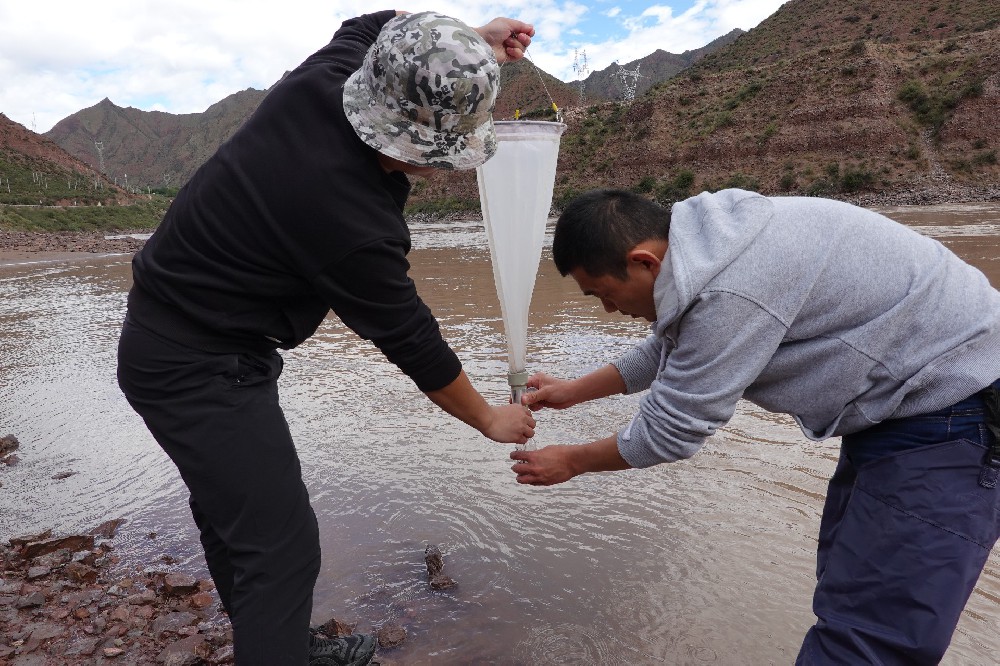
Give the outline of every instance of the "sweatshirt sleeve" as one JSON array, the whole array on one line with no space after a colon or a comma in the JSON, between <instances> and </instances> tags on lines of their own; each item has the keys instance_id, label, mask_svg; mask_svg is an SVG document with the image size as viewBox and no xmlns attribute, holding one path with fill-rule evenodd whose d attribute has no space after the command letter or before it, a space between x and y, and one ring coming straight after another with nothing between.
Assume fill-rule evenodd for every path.
<instances>
[{"instance_id":1,"label":"sweatshirt sleeve","mask_svg":"<svg viewBox=\"0 0 1000 666\"><path fill-rule=\"evenodd\" d=\"M414 381L420 390L427 392L443 388L457 378L462 369L460 361L441 335L438 324L426 304L419 298L414 283L408 276L409 264L402 241L391 239L380 239L360 247L328 266L314 278L314 284L339 318L362 338L372 341L386 357Z\"/></svg>"},{"instance_id":2,"label":"sweatshirt sleeve","mask_svg":"<svg viewBox=\"0 0 1000 666\"><path fill-rule=\"evenodd\" d=\"M650 335L641 343L611 363L622 377L626 386L626 394L630 395L650 388L660 368L664 347L667 343L664 338L656 335Z\"/></svg>"},{"instance_id":3,"label":"sweatshirt sleeve","mask_svg":"<svg viewBox=\"0 0 1000 666\"><path fill-rule=\"evenodd\" d=\"M386 10L350 19L344 22L328 44L308 58L303 65L317 64L334 65L340 74L345 77L359 69L368 50L375 41L383 26L396 15L395 10Z\"/></svg>"},{"instance_id":4,"label":"sweatshirt sleeve","mask_svg":"<svg viewBox=\"0 0 1000 666\"><path fill-rule=\"evenodd\" d=\"M787 332L787 325L756 303L741 296L725 292L709 292L698 297L694 305L684 314L677 327L677 345L667 357L649 392L641 401L639 411L617 437L619 452L630 465L637 468L688 458L699 450L706 439L731 418L743 393L770 361Z\"/></svg>"}]
</instances>

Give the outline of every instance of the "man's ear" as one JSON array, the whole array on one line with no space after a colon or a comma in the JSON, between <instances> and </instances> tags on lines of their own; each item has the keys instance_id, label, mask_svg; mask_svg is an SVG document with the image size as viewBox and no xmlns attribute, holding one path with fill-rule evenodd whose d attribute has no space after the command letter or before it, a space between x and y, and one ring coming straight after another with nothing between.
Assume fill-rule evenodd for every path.
<instances>
[{"instance_id":1,"label":"man's ear","mask_svg":"<svg viewBox=\"0 0 1000 666\"><path fill-rule=\"evenodd\" d=\"M654 279L657 277L662 263L662 257L653 248L647 247L643 244L639 244L633 248L628 252L626 257L628 265L642 268L651 272Z\"/></svg>"}]
</instances>

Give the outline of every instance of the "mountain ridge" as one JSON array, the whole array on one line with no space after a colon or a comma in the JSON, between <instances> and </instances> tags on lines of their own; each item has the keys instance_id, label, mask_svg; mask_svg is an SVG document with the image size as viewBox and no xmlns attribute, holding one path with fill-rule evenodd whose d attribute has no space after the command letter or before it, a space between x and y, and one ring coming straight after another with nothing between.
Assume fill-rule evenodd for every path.
<instances>
[{"instance_id":1,"label":"mountain ridge","mask_svg":"<svg viewBox=\"0 0 1000 666\"><path fill-rule=\"evenodd\" d=\"M1000 102L1000 6L988 0L918 0L909 4L884 0L790 0L751 31L723 36L702 48L675 56L660 50L624 66L651 74L632 102L606 101L601 84L610 96L615 64L585 78L582 104L578 82L561 82L525 59L503 67L495 118L553 118L553 100L568 126L561 143L555 196L556 204L591 186L634 188L664 203L703 189L739 186L775 194L803 194L855 198L905 192L919 200L919 192L933 189L947 196L992 197L1000 178L995 114ZM106 99L61 121L46 135L92 168L99 162L95 142L102 143L107 173L127 174L129 185L179 186L248 116L267 92L248 89L225 98L202 113L178 115L119 108ZM479 210L474 172L449 172L416 181L410 203L429 209ZM679 58L691 64L659 81L652 74Z\"/></svg>"}]
</instances>

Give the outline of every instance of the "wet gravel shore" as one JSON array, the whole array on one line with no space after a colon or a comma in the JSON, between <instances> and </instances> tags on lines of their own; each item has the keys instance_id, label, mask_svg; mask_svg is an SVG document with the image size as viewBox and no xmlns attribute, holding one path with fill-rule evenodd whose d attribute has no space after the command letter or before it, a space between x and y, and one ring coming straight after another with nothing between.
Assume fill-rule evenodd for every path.
<instances>
[{"instance_id":1,"label":"wet gravel shore","mask_svg":"<svg viewBox=\"0 0 1000 666\"><path fill-rule=\"evenodd\" d=\"M142 247L144 240L127 236L131 233L149 233L149 231L131 232L105 232L81 231L39 232L17 231L0 229L0 256L11 254L46 253L131 253ZM106 236L122 236L115 238L106 238Z\"/></svg>"}]
</instances>

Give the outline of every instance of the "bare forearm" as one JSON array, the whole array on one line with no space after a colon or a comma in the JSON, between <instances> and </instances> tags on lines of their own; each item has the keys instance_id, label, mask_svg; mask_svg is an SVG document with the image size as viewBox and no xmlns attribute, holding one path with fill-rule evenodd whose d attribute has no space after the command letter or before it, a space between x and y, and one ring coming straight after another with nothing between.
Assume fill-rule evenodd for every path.
<instances>
[{"instance_id":1,"label":"bare forearm","mask_svg":"<svg viewBox=\"0 0 1000 666\"><path fill-rule=\"evenodd\" d=\"M426 392L427 397L444 411L476 429L482 432L488 424L491 417L491 410L489 405L473 386L463 369L457 378L442 389Z\"/></svg>"},{"instance_id":2,"label":"bare forearm","mask_svg":"<svg viewBox=\"0 0 1000 666\"><path fill-rule=\"evenodd\" d=\"M622 394L626 391L626 386L623 378L615 366L608 364L571 382L576 404L613 395Z\"/></svg>"},{"instance_id":3,"label":"bare forearm","mask_svg":"<svg viewBox=\"0 0 1000 666\"><path fill-rule=\"evenodd\" d=\"M607 438L582 445L570 447L570 455L573 460L573 468L577 470L577 474L594 472L617 471L632 468L621 456L617 446L617 439L614 435Z\"/></svg>"}]
</instances>

